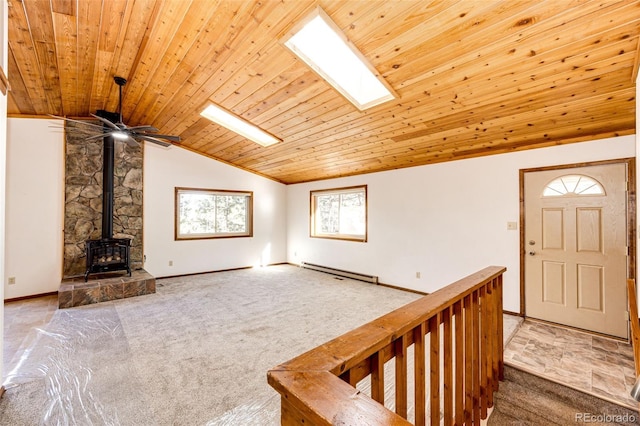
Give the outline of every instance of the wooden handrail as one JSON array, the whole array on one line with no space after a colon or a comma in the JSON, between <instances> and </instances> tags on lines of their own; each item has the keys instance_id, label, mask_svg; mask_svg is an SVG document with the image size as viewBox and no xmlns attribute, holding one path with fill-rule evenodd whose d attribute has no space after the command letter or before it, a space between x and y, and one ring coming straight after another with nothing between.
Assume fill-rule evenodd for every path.
<instances>
[{"instance_id":1,"label":"wooden handrail","mask_svg":"<svg viewBox=\"0 0 640 426\"><path fill-rule=\"evenodd\" d=\"M332 340L270 370L267 375L269 384L281 394L281 424L286 425L300 424L327 425L335 424L356 425L410 425L407 419L407 349L414 345L415 425L425 425L428 417L431 425L440 424L440 414L444 411L444 424L479 424L480 419L486 419L488 407L493 406L493 395L503 377L502 276L507 268L492 266L484 269ZM384 363L395 357L395 413L384 407L385 386ZM357 382L369 376L371 381L371 397L355 388ZM429 392L429 414L426 402L427 388ZM441 392L444 402L441 407Z\"/></svg>"},{"instance_id":2,"label":"wooden handrail","mask_svg":"<svg viewBox=\"0 0 640 426\"><path fill-rule=\"evenodd\" d=\"M634 360L636 377L640 376L640 321L638 315L638 311L636 290L635 279L628 279L627 282L629 312L631 335L631 339L634 356Z\"/></svg>"}]
</instances>

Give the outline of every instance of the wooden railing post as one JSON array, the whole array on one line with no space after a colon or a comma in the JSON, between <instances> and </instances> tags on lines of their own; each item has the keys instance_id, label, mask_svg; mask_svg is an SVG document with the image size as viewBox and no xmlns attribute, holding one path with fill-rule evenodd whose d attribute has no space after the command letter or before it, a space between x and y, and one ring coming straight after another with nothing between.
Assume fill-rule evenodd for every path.
<instances>
[{"instance_id":1,"label":"wooden railing post","mask_svg":"<svg viewBox=\"0 0 640 426\"><path fill-rule=\"evenodd\" d=\"M472 312L473 318L472 339L473 349L472 353L473 373L473 394L472 417L472 424L480 424L480 333L479 310L478 290L472 292Z\"/></svg>"},{"instance_id":2,"label":"wooden railing post","mask_svg":"<svg viewBox=\"0 0 640 426\"><path fill-rule=\"evenodd\" d=\"M395 370L396 386L395 391L396 413L405 418L407 417L407 339L405 334L396 340L395 345L396 360L395 365Z\"/></svg>"},{"instance_id":3,"label":"wooden railing post","mask_svg":"<svg viewBox=\"0 0 640 426\"><path fill-rule=\"evenodd\" d=\"M443 382L444 400L444 425L449 426L453 424L454 413L453 410L453 386L454 382L453 375L453 349L452 326L452 313L453 307L449 306L443 312L443 330L444 368Z\"/></svg>"},{"instance_id":4,"label":"wooden railing post","mask_svg":"<svg viewBox=\"0 0 640 426\"><path fill-rule=\"evenodd\" d=\"M460 425L464 423L465 419L465 414L464 405L465 399L464 386L465 380L464 357L464 330L463 307L463 301L461 300L453 304L455 320L455 334L456 338L455 343L456 348L455 359L456 372L455 385L455 424Z\"/></svg>"},{"instance_id":5,"label":"wooden railing post","mask_svg":"<svg viewBox=\"0 0 640 426\"><path fill-rule=\"evenodd\" d=\"M371 395L374 400L384 405L384 361L382 357L378 351L371 357Z\"/></svg>"},{"instance_id":6,"label":"wooden railing post","mask_svg":"<svg viewBox=\"0 0 640 426\"><path fill-rule=\"evenodd\" d=\"M426 362L425 349L425 342L426 326L424 322L421 322L414 330L414 365L415 387L415 426L426 426L426 377L425 366Z\"/></svg>"},{"instance_id":7,"label":"wooden railing post","mask_svg":"<svg viewBox=\"0 0 640 426\"><path fill-rule=\"evenodd\" d=\"M473 316L472 314L473 308L471 295L467 295L464 299L464 311L465 327L464 331L465 341L464 347L465 373L465 423L472 424L473 419L472 415L473 403L473 382L474 372L473 343Z\"/></svg>"},{"instance_id":8,"label":"wooden railing post","mask_svg":"<svg viewBox=\"0 0 640 426\"><path fill-rule=\"evenodd\" d=\"M431 425L435 426L440 424L440 336L440 313L438 313L429 320L430 346L430 404L431 408L430 413Z\"/></svg>"},{"instance_id":9,"label":"wooden railing post","mask_svg":"<svg viewBox=\"0 0 640 426\"><path fill-rule=\"evenodd\" d=\"M489 377L488 370L488 363L490 356L488 349L489 345L489 326L488 311L487 307L489 303L486 286L479 289L480 309L480 365L480 400L481 418L486 418L488 409L488 394L490 393L488 390Z\"/></svg>"},{"instance_id":10,"label":"wooden railing post","mask_svg":"<svg viewBox=\"0 0 640 426\"><path fill-rule=\"evenodd\" d=\"M503 321L503 277L501 273L493 280L493 284L496 291L495 304L496 309L494 317L497 321L496 332L497 353L498 371L498 376L499 381L504 381L504 360ZM496 391L498 390L498 381L495 381Z\"/></svg>"}]
</instances>

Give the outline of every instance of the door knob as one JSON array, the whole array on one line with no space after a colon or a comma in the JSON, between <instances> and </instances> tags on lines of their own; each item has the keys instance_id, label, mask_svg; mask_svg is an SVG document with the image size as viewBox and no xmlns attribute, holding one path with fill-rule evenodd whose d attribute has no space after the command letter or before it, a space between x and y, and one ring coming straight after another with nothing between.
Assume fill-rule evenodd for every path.
<instances>
[{"instance_id":1,"label":"door knob","mask_svg":"<svg viewBox=\"0 0 640 426\"><path fill-rule=\"evenodd\" d=\"M533 256L537 253L534 251L530 251L529 254L531 256Z\"/></svg>"}]
</instances>

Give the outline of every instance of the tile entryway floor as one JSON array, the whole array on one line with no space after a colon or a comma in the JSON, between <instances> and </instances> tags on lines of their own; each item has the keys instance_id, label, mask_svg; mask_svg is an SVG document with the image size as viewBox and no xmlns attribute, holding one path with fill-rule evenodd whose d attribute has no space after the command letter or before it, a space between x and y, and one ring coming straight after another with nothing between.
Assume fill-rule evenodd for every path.
<instances>
[{"instance_id":1,"label":"tile entryway floor","mask_svg":"<svg viewBox=\"0 0 640 426\"><path fill-rule=\"evenodd\" d=\"M635 382L634 364L632 347L628 343L575 330L527 319L522 323L505 348L504 363L568 386L637 410L638 405L630 396L630 391Z\"/></svg>"}]
</instances>

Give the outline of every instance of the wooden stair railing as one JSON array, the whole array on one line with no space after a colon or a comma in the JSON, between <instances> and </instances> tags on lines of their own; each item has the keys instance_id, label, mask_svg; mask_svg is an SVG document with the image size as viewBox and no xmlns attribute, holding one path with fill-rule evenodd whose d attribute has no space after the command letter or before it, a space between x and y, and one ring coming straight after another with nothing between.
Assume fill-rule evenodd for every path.
<instances>
[{"instance_id":1,"label":"wooden stair railing","mask_svg":"<svg viewBox=\"0 0 640 426\"><path fill-rule=\"evenodd\" d=\"M281 394L281 425L408 425L408 366L408 349L413 345L414 412L416 425L439 425L443 414L444 425L480 424L480 419L486 419L503 372L502 277L506 267L488 267L332 340L270 370L267 375L269 384ZM384 364L394 358L395 362L394 392L395 396L395 414L384 406L386 386ZM371 384L371 397L356 389L356 384L368 376Z\"/></svg>"},{"instance_id":2,"label":"wooden stair railing","mask_svg":"<svg viewBox=\"0 0 640 426\"><path fill-rule=\"evenodd\" d=\"M631 340L634 356L634 360L636 377L640 377L640 321L638 315L638 311L636 290L635 279L628 279L627 282L629 312L631 335Z\"/></svg>"}]
</instances>

